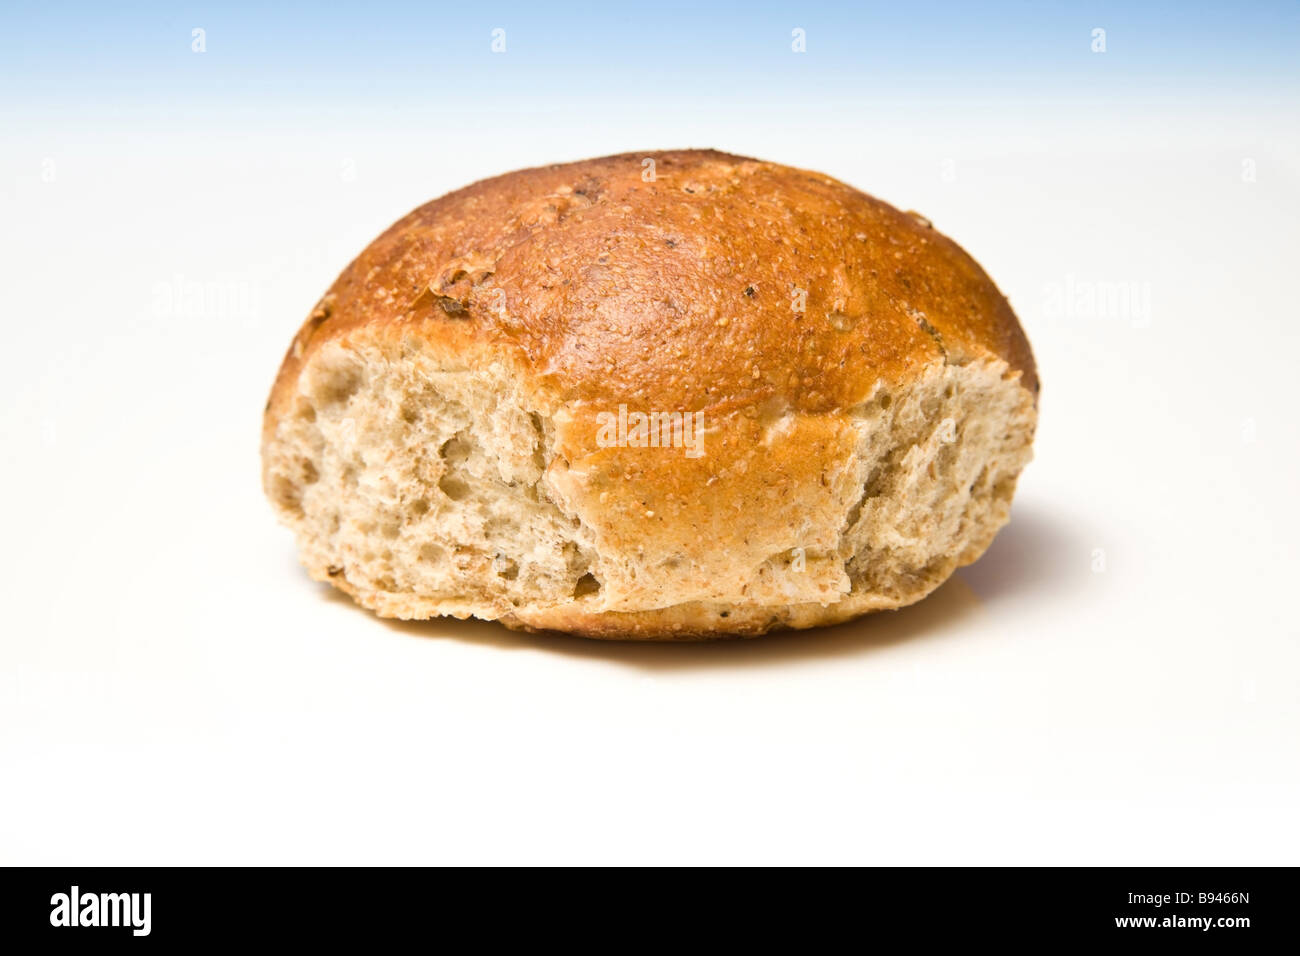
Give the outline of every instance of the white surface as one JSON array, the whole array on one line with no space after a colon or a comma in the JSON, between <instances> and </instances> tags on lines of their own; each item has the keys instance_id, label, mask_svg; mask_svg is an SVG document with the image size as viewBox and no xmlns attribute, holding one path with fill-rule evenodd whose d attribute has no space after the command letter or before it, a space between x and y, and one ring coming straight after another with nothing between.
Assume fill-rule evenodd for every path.
<instances>
[{"instance_id":1,"label":"white surface","mask_svg":"<svg viewBox=\"0 0 1300 956\"><path fill-rule=\"evenodd\" d=\"M0 646L0 861L26 863L462 862L1296 863L1300 652L1293 603L1297 566L1296 269L1300 192L1293 104L1187 104L1118 115L1103 105L907 108L865 116L803 111L775 130L759 107L581 123L478 129L448 154L443 137L376 120L368 129L216 115L32 123L15 130L0 158L5 308L0 374L4 443L3 636ZM408 208L476 177L520 166L654 145L710 145L818 168L928 217L977 256L1011 298L1032 338L1044 382L1038 455L1023 477L1012 521L987 555L917 607L829 630L714 646L632 646L524 636L485 623L386 624L308 580L260 493L257 451L261 405L292 332L345 261ZM1133 281L1150 294L1150 313L1108 316L1059 307L1052 289ZM192 280L248 298L250 309L169 304L160 286ZM1255 160L1256 182L1242 182L1243 159Z\"/></svg>"}]
</instances>

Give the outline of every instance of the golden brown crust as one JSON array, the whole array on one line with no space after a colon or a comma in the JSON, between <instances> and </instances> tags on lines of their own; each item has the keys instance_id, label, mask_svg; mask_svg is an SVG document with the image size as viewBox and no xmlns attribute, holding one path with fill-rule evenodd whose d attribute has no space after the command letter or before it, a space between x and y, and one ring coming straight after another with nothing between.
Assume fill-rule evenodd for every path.
<instances>
[{"instance_id":1,"label":"golden brown crust","mask_svg":"<svg viewBox=\"0 0 1300 956\"><path fill-rule=\"evenodd\" d=\"M388 229L343 272L297 334L277 380L272 406L311 352L356 328L410 327L459 351L476 344L518 351L551 391L565 401L650 403L667 408L735 408L778 396L798 411L817 414L861 402L878 380L895 380L940 355L1001 357L1034 393L1038 383L1031 349L1007 301L974 259L924 221L824 175L706 149L626 154L514 172L476 183L421 206ZM645 181L645 159L654 159L654 181Z\"/></svg>"}]
</instances>

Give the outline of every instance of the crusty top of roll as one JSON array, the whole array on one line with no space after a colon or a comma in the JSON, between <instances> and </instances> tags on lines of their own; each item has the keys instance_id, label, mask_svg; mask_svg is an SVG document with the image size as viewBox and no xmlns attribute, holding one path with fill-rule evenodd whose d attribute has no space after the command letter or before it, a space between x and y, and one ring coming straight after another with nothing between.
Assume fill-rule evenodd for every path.
<instances>
[{"instance_id":1,"label":"crusty top of roll","mask_svg":"<svg viewBox=\"0 0 1300 956\"><path fill-rule=\"evenodd\" d=\"M775 398L792 411L815 415L860 402L880 382L894 382L941 357L960 363L982 357L1000 357L1035 394L1038 382L1032 353L1008 303L977 263L918 214L904 213L826 175L710 150L634 153L519 171L481 181L427 203L395 223L346 268L297 334L279 374L269 409L283 400L307 355L359 327L414 325L455 351L510 350L536 371L538 385L562 402L647 404L656 407L723 412ZM793 310L800 289L805 292L803 312Z\"/></svg>"}]
</instances>

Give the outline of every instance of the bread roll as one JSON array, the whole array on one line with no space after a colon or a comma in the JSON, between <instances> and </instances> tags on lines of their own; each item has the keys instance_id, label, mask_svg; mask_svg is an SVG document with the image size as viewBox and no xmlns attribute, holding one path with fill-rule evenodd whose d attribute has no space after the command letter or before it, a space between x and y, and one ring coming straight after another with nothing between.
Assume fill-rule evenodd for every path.
<instances>
[{"instance_id":1,"label":"bread roll","mask_svg":"<svg viewBox=\"0 0 1300 956\"><path fill-rule=\"evenodd\" d=\"M416 209L379 237L346 268L297 332L272 389L263 429L264 486L281 520L293 530L307 571L385 618L477 617L528 630L557 630L601 639L702 640L824 625L915 602L985 550L1007 518L1017 477L1031 455L1039 384L1030 347L1007 301L974 260L917 214L903 213L828 176L711 150L622 155L514 172L468 186Z\"/></svg>"}]
</instances>

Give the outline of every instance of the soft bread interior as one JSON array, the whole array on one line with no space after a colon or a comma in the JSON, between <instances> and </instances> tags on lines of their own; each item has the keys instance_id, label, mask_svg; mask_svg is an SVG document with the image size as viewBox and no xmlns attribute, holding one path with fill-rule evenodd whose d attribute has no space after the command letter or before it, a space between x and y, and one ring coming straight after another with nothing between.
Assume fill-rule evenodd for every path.
<instances>
[{"instance_id":1,"label":"soft bread interior","mask_svg":"<svg viewBox=\"0 0 1300 956\"><path fill-rule=\"evenodd\" d=\"M412 619L449 615L570 628L585 615L662 610L669 621L691 606L690 629L703 633L738 629L738 620L765 622L763 627L822 623L918 600L939 585L955 568L978 558L1007 519L1017 476L1029 459L1036 414L1033 397L999 359L934 364L905 385L878 386L868 399L842 414L852 433L850 471L856 486L836 518L838 547L814 557L800 554L799 541L737 573L747 583L728 600L699 604L686 579L639 595L633 607L601 584L635 572L635 554L601 552L598 532L581 521L547 478L555 447L553 418L527 401L504 366L455 367L408 341L399 348L331 342L311 353L265 442L265 481L279 516L296 533L303 562L313 576L341 588L382 615ZM811 559L821 580L799 579ZM729 607L749 610L731 617Z\"/></svg>"}]
</instances>

